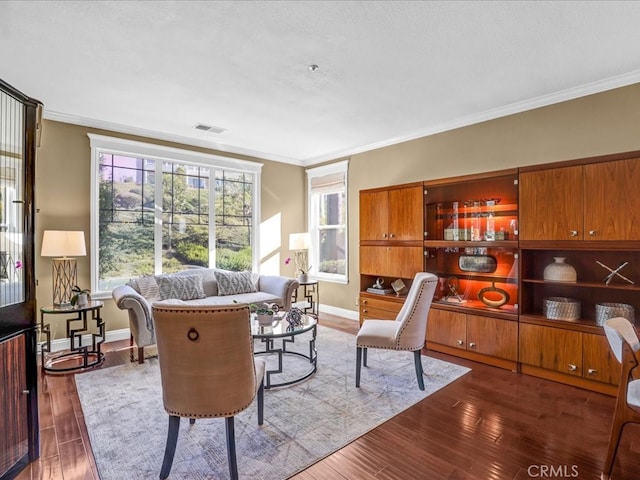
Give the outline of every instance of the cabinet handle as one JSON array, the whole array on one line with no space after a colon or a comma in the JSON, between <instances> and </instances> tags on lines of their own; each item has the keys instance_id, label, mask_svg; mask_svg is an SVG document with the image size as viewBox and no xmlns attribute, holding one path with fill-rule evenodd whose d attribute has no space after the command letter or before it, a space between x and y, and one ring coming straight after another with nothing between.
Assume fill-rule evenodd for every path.
<instances>
[{"instance_id":1,"label":"cabinet handle","mask_svg":"<svg viewBox=\"0 0 640 480\"><path fill-rule=\"evenodd\" d=\"M596 236L597 232L596 230L590 230L589 233L590 236Z\"/></svg>"},{"instance_id":2,"label":"cabinet handle","mask_svg":"<svg viewBox=\"0 0 640 480\"><path fill-rule=\"evenodd\" d=\"M394 235L393 233L389 235L390 238L394 238L395 237L395 233Z\"/></svg>"},{"instance_id":3,"label":"cabinet handle","mask_svg":"<svg viewBox=\"0 0 640 480\"><path fill-rule=\"evenodd\" d=\"M474 348L476 347L476 343L474 342L470 342L469 345L470 348Z\"/></svg>"},{"instance_id":4,"label":"cabinet handle","mask_svg":"<svg viewBox=\"0 0 640 480\"><path fill-rule=\"evenodd\" d=\"M30 394L30 390L26 389L21 392L21 393L25 395L26 395Z\"/></svg>"},{"instance_id":5,"label":"cabinet handle","mask_svg":"<svg viewBox=\"0 0 640 480\"><path fill-rule=\"evenodd\" d=\"M362 302L363 305L365 305L369 302L365 299L363 299Z\"/></svg>"},{"instance_id":6,"label":"cabinet handle","mask_svg":"<svg viewBox=\"0 0 640 480\"><path fill-rule=\"evenodd\" d=\"M578 231L576 230L570 230L569 233L571 237L576 237L578 235Z\"/></svg>"},{"instance_id":7,"label":"cabinet handle","mask_svg":"<svg viewBox=\"0 0 640 480\"><path fill-rule=\"evenodd\" d=\"M387 234L385 233L383 233L382 236L382 238L387 238Z\"/></svg>"},{"instance_id":8,"label":"cabinet handle","mask_svg":"<svg viewBox=\"0 0 640 480\"><path fill-rule=\"evenodd\" d=\"M458 346L460 346L464 345L464 342L461 340L457 340L457 342L456 342Z\"/></svg>"},{"instance_id":9,"label":"cabinet handle","mask_svg":"<svg viewBox=\"0 0 640 480\"><path fill-rule=\"evenodd\" d=\"M592 368L588 369L588 374L591 375L595 375L599 372L598 371L597 369L590 369Z\"/></svg>"},{"instance_id":10,"label":"cabinet handle","mask_svg":"<svg viewBox=\"0 0 640 480\"><path fill-rule=\"evenodd\" d=\"M368 313L368 310L367 309L363 309L362 312L364 313Z\"/></svg>"},{"instance_id":11,"label":"cabinet handle","mask_svg":"<svg viewBox=\"0 0 640 480\"><path fill-rule=\"evenodd\" d=\"M568 370L571 372L577 371L577 366L572 364L569 364L569 366Z\"/></svg>"}]
</instances>

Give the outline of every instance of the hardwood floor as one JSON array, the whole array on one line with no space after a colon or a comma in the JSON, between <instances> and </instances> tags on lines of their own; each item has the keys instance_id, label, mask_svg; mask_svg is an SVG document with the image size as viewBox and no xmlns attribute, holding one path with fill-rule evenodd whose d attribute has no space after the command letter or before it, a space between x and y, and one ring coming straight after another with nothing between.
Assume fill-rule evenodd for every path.
<instances>
[{"instance_id":1,"label":"hardwood floor","mask_svg":"<svg viewBox=\"0 0 640 480\"><path fill-rule=\"evenodd\" d=\"M614 398L432 352L426 352L431 356L471 367L470 373L295 476L295 480L383 479L514 480L550 478L597 479L603 466L613 414ZM17 480L40 479L63 480L99 479L87 433L73 375L40 376L41 457L18 476ZM624 432L613 474L615 480L640 479L640 425L629 425ZM100 369L130 361L128 342L113 342L105 346L106 358ZM352 333L357 332L357 322L323 314L321 324ZM123 472L123 480L129 477Z\"/></svg>"}]
</instances>

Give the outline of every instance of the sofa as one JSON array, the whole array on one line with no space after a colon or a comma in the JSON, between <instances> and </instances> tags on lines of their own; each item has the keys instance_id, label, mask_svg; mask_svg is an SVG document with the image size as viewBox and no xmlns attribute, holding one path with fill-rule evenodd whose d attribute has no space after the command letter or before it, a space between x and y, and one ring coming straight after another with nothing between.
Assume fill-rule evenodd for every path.
<instances>
[{"instance_id":1,"label":"sofa","mask_svg":"<svg viewBox=\"0 0 640 480\"><path fill-rule=\"evenodd\" d=\"M299 286L297 279L282 276L262 275L249 272L233 272L219 269L205 268L197 268L169 274L153 276L145 276L132 280L125 285L116 287L112 292L112 296L119 309L128 311L131 337L131 346L136 345L138 350L138 363L144 363L144 347L155 345L156 341L151 305L155 303L174 305L202 305L206 306L225 305L236 303L256 304L265 303L276 303L281 309L289 310L293 293Z\"/></svg>"}]
</instances>

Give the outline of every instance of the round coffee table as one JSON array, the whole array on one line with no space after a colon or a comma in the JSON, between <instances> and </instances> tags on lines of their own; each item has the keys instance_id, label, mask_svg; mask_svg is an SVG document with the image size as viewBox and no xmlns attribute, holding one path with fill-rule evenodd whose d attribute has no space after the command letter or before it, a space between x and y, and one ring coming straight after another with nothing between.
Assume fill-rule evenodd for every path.
<instances>
[{"instance_id":1,"label":"round coffee table","mask_svg":"<svg viewBox=\"0 0 640 480\"><path fill-rule=\"evenodd\" d=\"M317 331L317 319L309 315L303 315L301 325L291 327L285 319L286 312L279 312L270 326L259 324L254 313L251 317L251 327L253 339L259 339L264 346L264 351L254 351L254 355L277 355L277 368L271 370L267 369L264 388L267 389L295 384L308 378L317 371L317 354L315 346ZM272 382L270 376L283 373L283 359L284 355L301 358L310 364L310 368L303 371L300 375L282 382ZM296 338L309 331L311 337L308 341L308 355L298 351L287 350L287 344L295 344Z\"/></svg>"}]
</instances>

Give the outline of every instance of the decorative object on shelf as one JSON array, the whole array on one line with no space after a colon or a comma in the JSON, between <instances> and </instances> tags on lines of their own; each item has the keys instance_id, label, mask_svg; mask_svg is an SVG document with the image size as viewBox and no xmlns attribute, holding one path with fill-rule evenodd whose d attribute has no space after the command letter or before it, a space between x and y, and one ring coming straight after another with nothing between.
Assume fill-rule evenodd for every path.
<instances>
[{"instance_id":1,"label":"decorative object on shelf","mask_svg":"<svg viewBox=\"0 0 640 480\"><path fill-rule=\"evenodd\" d=\"M459 304L468 302L463 298L458 291L459 287L459 279L454 276L447 278L447 286L449 290L449 294L442 299L445 301L451 303L457 303Z\"/></svg>"},{"instance_id":2,"label":"decorative object on shelf","mask_svg":"<svg viewBox=\"0 0 640 480\"><path fill-rule=\"evenodd\" d=\"M48 230L44 231L41 253L42 257L57 257L52 259L53 302L55 306L70 305L70 301L72 296L72 289L77 281L77 268L76 259L69 257L86 256L86 251L84 233L83 231L69 231Z\"/></svg>"},{"instance_id":3,"label":"decorative object on shelf","mask_svg":"<svg viewBox=\"0 0 640 480\"><path fill-rule=\"evenodd\" d=\"M371 293L383 295L386 295L394 293L394 289L389 287L387 288L384 287L384 280L382 277L378 277L372 287L367 288L366 292Z\"/></svg>"},{"instance_id":4,"label":"decorative object on shelf","mask_svg":"<svg viewBox=\"0 0 640 480\"><path fill-rule=\"evenodd\" d=\"M634 308L632 305L621 303L600 303L596 305L596 325L602 326L606 320L616 317L623 317L633 323L635 320L635 315Z\"/></svg>"},{"instance_id":5,"label":"decorative object on shelf","mask_svg":"<svg viewBox=\"0 0 640 480\"><path fill-rule=\"evenodd\" d=\"M561 297L548 297L543 300L543 314L547 319L564 320L576 320L580 318L581 305L579 301L573 298Z\"/></svg>"},{"instance_id":6,"label":"decorative object on shelf","mask_svg":"<svg viewBox=\"0 0 640 480\"><path fill-rule=\"evenodd\" d=\"M296 307L292 307L286 315L285 318L291 328L302 325L302 318L304 314L302 310Z\"/></svg>"},{"instance_id":7,"label":"decorative object on shelf","mask_svg":"<svg viewBox=\"0 0 640 480\"><path fill-rule=\"evenodd\" d=\"M605 277L605 285L609 285L612 279L617 276L631 284L634 284L634 282L626 277L619 273L623 268L629 264L629 262L621 262L614 270L599 261L596 261L596 263L610 272L610 274Z\"/></svg>"},{"instance_id":8,"label":"decorative object on shelf","mask_svg":"<svg viewBox=\"0 0 640 480\"><path fill-rule=\"evenodd\" d=\"M576 283L577 279L577 274L575 268L566 262L566 257L553 257L554 262L546 266L543 273L543 280L551 282Z\"/></svg>"},{"instance_id":9,"label":"decorative object on shelf","mask_svg":"<svg viewBox=\"0 0 640 480\"><path fill-rule=\"evenodd\" d=\"M90 299L90 289L82 289L76 285L72 289L73 295L70 300L71 305L74 306L83 307L87 306Z\"/></svg>"},{"instance_id":10,"label":"decorative object on shelf","mask_svg":"<svg viewBox=\"0 0 640 480\"><path fill-rule=\"evenodd\" d=\"M406 295L408 292L408 290L405 284L402 280L403 279L398 279L391 283L392 288L398 296L402 295Z\"/></svg>"},{"instance_id":11,"label":"decorative object on shelf","mask_svg":"<svg viewBox=\"0 0 640 480\"><path fill-rule=\"evenodd\" d=\"M308 273L311 267L308 267L308 251L310 247L310 234L306 231L301 233L292 233L289 237L289 249L294 251L294 259L299 283L306 283L308 280Z\"/></svg>"},{"instance_id":12,"label":"decorative object on shelf","mask_svg":"<svg viewBox=\"0 0 640 480\"><path fill-rule=\"evenodd\" d=\"M496 271L497 267L497 261L496 257L489 255L460 255L458 263L460 270L468 272L485 273L492 273Z\"/></svg>"},{"instance_id":13,"label":"decorative object on shelf","mask_svg":"<svg viewBox=\"0 0 640 480\"><path fill-rule=\"evenodd\" d=\"M501 199L490 199L485 202L487 207L486 224L484 237L485 241L492 241L496 240L495 221L495 216L493 208Z\"/></svg>"},{"instance_id":14,"label":"decorative object on shelf","mask_svg":"<svg viewBox=\"0 0 640 480\"><path fill-rule=\"evenodd\" d=\"M486 287L482 289L478 292L478 297L482 303L490 307L499 307L507 303L510 299L508 292L495 286L495 282L492 282L491 287Z\"/></svg>"}]
</instances>

